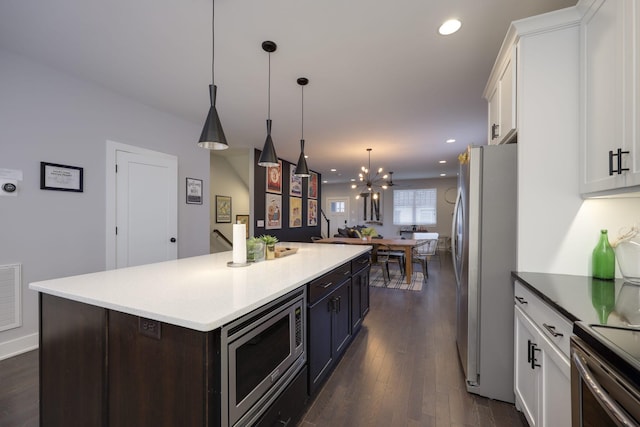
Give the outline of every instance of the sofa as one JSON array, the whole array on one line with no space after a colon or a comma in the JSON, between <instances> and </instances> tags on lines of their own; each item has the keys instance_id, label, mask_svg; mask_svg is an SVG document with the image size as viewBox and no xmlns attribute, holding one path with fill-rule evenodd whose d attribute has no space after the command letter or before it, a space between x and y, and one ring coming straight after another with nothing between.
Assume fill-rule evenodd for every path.
<instances>
[{"instance_id":1,"label":"sofa","mask_svg":"<svg viewBox=\"0 0 640 427\"><path fill-rule=\"evenodd\" d=\"M333 235L336 237L362 237L361 230L365 228L370 228L365 225L357 225L352 227L338 228L338 233ZM383 238L383 235L374 235L373 238Z\"/></svg>"}]
</instances>

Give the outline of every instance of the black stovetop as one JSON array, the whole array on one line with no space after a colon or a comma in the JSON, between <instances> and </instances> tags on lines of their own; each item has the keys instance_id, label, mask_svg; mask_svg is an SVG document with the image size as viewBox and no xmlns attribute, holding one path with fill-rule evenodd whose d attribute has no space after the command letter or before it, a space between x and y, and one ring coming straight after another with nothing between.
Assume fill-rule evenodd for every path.
<instances>
[{"instance_id":1,"label":"black stovetop","mask_svg":"<svg viewBox=\"0 0 640 427\"><path fill-rule=\"evenodd\" d=\"M628 380L640 390L640 329L636 328L600 325L589 324L584 322L575 322L573 330L574 334L583 340L605 359Z\"/></svg>"}]
</instances>

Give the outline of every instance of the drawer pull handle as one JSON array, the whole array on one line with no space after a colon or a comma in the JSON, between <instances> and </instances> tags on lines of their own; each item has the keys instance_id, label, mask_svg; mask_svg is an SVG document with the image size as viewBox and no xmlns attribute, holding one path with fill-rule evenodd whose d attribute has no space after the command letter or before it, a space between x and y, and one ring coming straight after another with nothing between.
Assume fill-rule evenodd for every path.
<instances>
[{"instance_id":1,"label":"drawer pull handle","mask_svg":"<svg viewBox=\"0 0 640 427\"><path fill-rule=\"evenodd\" d=\"M523 297L515 296L515 300L521 304L528 304L528 303Z\"/></svg>"},{"instance_id":2,"label":"drawer pull handle","mask_svg":"<svg viewBox=\"0 0 640 427\"><path fill-rule=\"evenodd\" d=\"M320 287L321 287L325 289L333 285L333 282L328 282L328 283L320 285Z\"/></svg>"},{"instance_id":3,"label":"drawer pull handle","mask_svg":"<svg viewBox=\"0 0 640 427\"><path fill-rule=\"evenodd\" d=\"M350 275L350 271L346 270L348 271L343 272L344 277L345 276Z\"/></svg>"},{"instance_id":4,"label":"drawer pull handle","mask_svg":"<svg viewBox=\"0 0 640 427\"><path fill-rule=\"evenodd\" d=\"M555 326L549 325L545 323L543 323L543 325L548 332L554 337L559 337L565 336L561 333L556 331L556 330Z\"/></svg>"}]
</instances>

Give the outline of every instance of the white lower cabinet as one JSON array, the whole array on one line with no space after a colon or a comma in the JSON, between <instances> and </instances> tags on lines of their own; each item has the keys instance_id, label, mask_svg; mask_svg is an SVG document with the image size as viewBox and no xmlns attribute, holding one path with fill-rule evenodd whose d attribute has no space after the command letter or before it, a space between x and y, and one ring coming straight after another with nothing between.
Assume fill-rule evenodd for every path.
<instances>
[{"instance_id":1,"label":"white lower cabinet","mask_svg":"<svg viewBox=\"0 0 640 427\"><path fill-rule=\"evenodd\" d=\"M564 343L568 343L572 328L571 323L557 313L543 301L516 282L515 329L514 349L515 367L514 391L516 396L516 408L522 411L531 427L562 427L571 425L570 390L570 373L569 350Z\"/></svg>"}]
</instances>

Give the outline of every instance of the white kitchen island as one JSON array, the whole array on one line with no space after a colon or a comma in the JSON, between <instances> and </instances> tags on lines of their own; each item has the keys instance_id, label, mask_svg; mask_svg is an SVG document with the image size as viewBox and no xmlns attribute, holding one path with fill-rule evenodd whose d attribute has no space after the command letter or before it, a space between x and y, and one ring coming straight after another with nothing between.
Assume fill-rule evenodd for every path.
<instances>
[{"instance_id":1,"label":"white kitchen island","mask_svg":"<svg viewBox=\"0 0 640 427\"><path fill-rule=\"evenodd\" d=\"M41 425L154 426L167 425L220 426L220 406L225 397L220 386L220 328L225 325L297 289L305 289L308 283L369 252L370 247L364 246L281 243L282 246L299 248L295 254L242 267L227 267L233 253L229 252L31 283L28 287L40 293L40 358L41 362L40 411ZM161 329L161 339L149 339L155 332L156 324Z\"/></svg>"}]
</instances>

